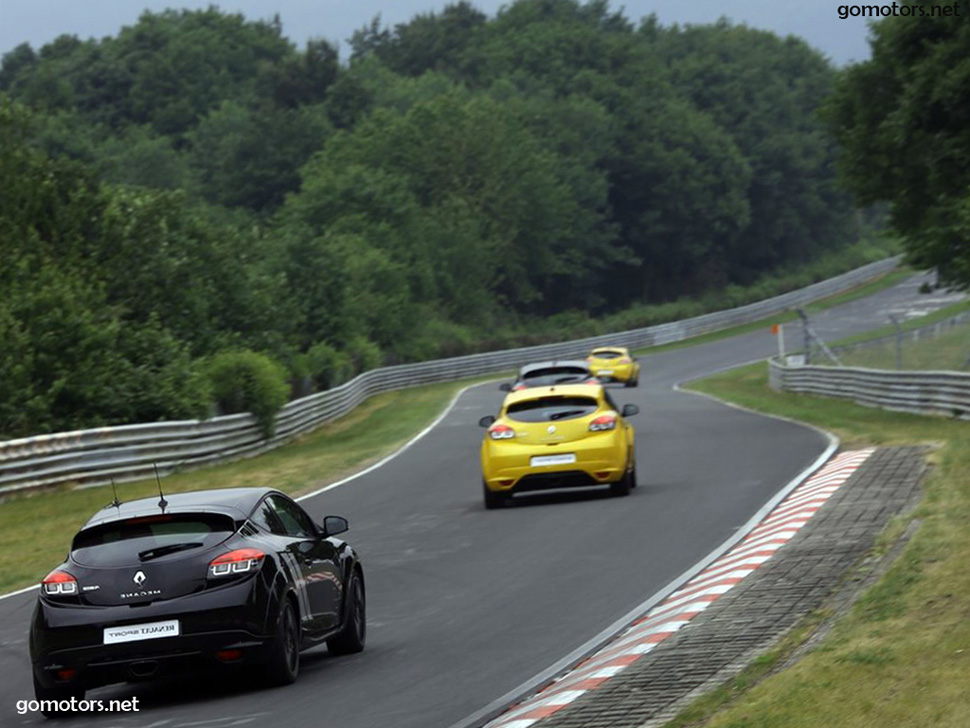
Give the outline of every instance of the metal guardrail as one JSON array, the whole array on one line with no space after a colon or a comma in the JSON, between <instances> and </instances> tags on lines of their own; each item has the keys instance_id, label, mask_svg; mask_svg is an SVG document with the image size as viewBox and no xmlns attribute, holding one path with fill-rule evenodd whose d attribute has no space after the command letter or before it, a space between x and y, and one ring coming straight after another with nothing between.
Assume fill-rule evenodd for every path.
<instances>
[{"instance_id":1,"label":"metal guardrail","mask_svg":"<svg viewBox=\"0 0 970 728\"><path fill-rule=\"evenodd\" d=\"M813 366L786 366L774 358L769 361L769 384L776 391L810 394L849 399L859 404L910 413L939 415L970 420L970 373L943 371L929 371L881 370L861 368Z\"/></svg>"},{"instance_id":2,"label":"metal guardrail","mask_svg":"<svg viewBox=\"0 0 970 728\"><path fill-rule=\"evenodd\" d=\"M341 386L287 403L276 416L276 436L264 440L252 415L238 414L209 419L139 424L51 434L0 442L0 494L67 483L90 486L148 478L155 463L161 474L257 455L348 413L370 396L416 385L453 380L510 370L530 361L582 357L594 346L613 345L641 348L681 341L695 336L754 321L844 291L898 266L899 257L878 262L779 296L732 309L707 314L682 321L555 344L528 347L369 370Z\"/></svg>"}]
</instances>

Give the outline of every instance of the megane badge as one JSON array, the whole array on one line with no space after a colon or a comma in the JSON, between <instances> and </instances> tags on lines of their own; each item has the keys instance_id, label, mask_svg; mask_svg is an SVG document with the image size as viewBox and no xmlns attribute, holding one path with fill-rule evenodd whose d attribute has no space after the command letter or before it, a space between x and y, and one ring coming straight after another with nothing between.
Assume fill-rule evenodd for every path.
<instances>
[{"instance_id":1,"label":"megane badge","mask_svg":"<svg viewBox=\"0 0 970 728\"><path fill-rule=\"evenodd\" d=\"M554 425L550 425L547 429L548 434L554 434L557 430L557 429Z\"/></svg>"},{"instance_id":2,"label":"megane badge","mask_svg":"<svg viewBox=\"0 0 970 728\"><path fill-rule=\"evenodd\" d=\"M147 579L147 577L143 571L139 571L134 575L133 580L136 585L140 587Z\"/></svg>"}]
</instances>

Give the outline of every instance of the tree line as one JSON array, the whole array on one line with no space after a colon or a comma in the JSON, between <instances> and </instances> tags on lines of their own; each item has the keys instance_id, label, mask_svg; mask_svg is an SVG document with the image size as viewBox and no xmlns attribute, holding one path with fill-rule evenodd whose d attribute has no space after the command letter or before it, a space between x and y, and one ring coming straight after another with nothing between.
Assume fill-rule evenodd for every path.
<instances>
[{"instance_id":1,"label":"tree line","mask_svg":"<svg viewBox=\"0 0 970 728\"><path fill-rule=\"evenodd\" d=\"M388 28L376 20L353 35L347 64L330 42L313 40L300 50L284 37L279 20L253 21L221 10L145 12L134 25L100 41L63 36L37 50L24 43L3 57L0 73L0 249L0 433L7 437L98 425L246 410L270 413L289 396L332 386L367 368L578 333L630 311L702 296L716 296L847 248L868 226L836 178L836 139L816 114L839 77L829 61L805 42L721 21L713 25L664 27L652 16L636 24L603 0L517 0L490 18L465 1ZM646 312L634 324L656 323Z\"/></svg>"}]
</instances>

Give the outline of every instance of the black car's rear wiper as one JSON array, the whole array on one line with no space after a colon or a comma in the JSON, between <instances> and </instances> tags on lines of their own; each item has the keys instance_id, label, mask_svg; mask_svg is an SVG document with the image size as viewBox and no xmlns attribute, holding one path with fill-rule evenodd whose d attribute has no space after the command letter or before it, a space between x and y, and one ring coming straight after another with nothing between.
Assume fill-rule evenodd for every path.
<instances>
[{"instance_id":1,"label":"black car's rear wiper","mask_svg":"<svg viewBox=\"0 0 970 728\"><path fill-rule=\"evenodd\" d=\"M200 542L184 542L186 543L171 544L157 547L140 552L138 556L141 561L145 561L153 559L173 553L193 548L202 547L204 544Z\"/></svg>"},{"instance_id":2,"label":"black car's rear wiper","mask_svg":"<svg viewBox=\"0 0 970 728\"><path fill-rule=\"evenodd\" d=\"M577 409L575 410L569 410L552 414L549 418L551 421L560 419L568 417L571 417L583 415L587 411L584 409Z\"/></svg>"},{"instance_id":3,"label":"black car's rear wiper","mask_svg":"<svg viewBox=\"0 0 970 728\"><path fill-rule=\"evenodd\" d=\"M559 377L555 380L555 384L559 384L566 383L577 382L581 379L576 375L565 375Z\"/></svg>"}]
</instances>

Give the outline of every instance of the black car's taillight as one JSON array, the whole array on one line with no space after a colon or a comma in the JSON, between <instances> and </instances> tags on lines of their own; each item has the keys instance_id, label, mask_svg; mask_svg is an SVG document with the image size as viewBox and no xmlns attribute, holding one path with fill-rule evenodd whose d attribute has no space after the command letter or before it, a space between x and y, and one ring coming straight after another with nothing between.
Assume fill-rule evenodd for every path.
<instances>
[{"instance_id":1,"label":"black car's taillight","mask_svg":"<svg viewBox=\"0 0 970 728\"><path fill-rule=\"evenodd\" d=\"M72 575L64 571L59 570L55 570L51 572L42 580L41 587L45 595L50 596L74 596L78 594L78 586L76 578Z\"/></svg>"},{"instance_id":2,"label":"black car's taillight","mask_svg":"<svg viewBox=\"0 0 970 728\"><path fill-rule=\"evenodd\" d=\"M253 548L241 548L221 555L212 560L209 565L209 575L213 577L224 577L236 574L241 574L254 572L259 569L265 557L264 552Z\"/></svg>"}]
</instances>

